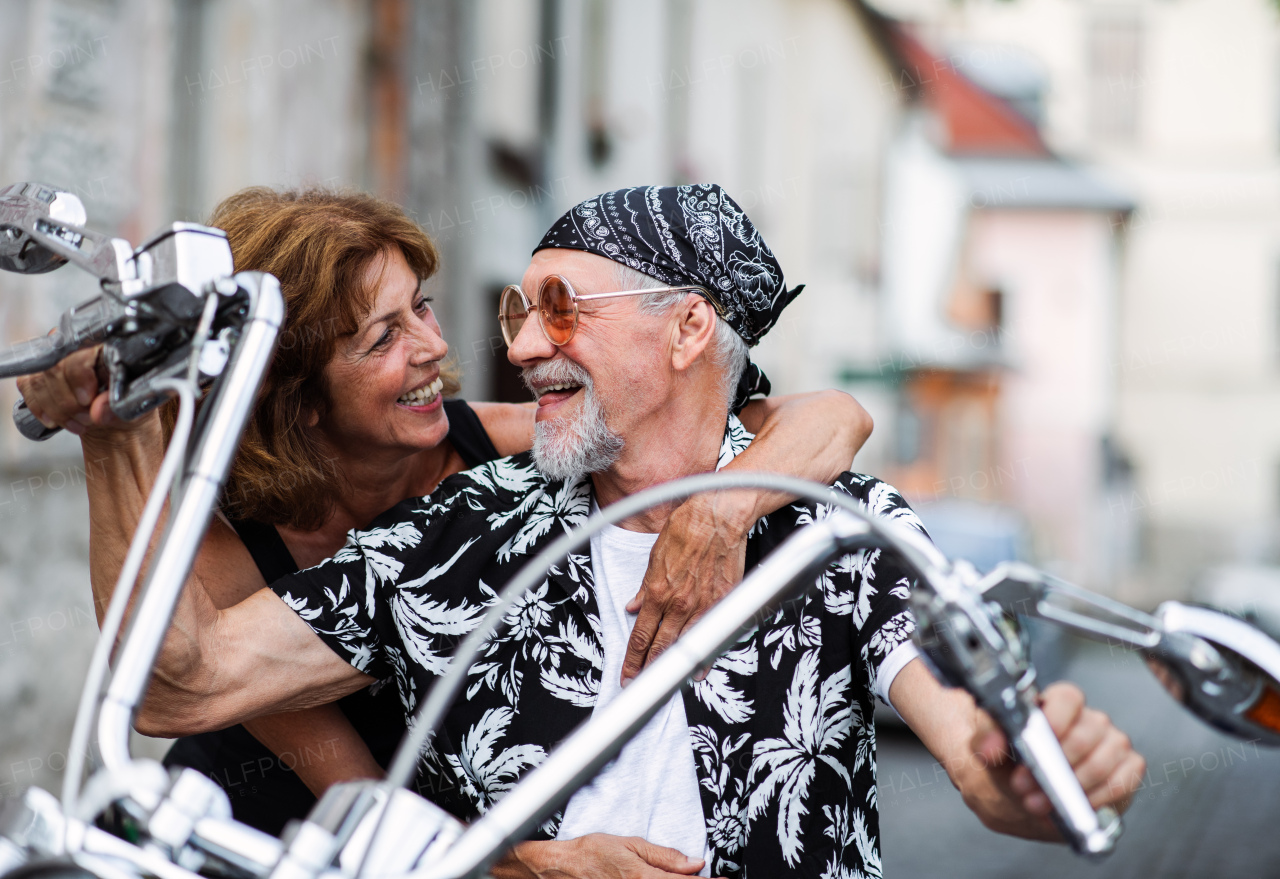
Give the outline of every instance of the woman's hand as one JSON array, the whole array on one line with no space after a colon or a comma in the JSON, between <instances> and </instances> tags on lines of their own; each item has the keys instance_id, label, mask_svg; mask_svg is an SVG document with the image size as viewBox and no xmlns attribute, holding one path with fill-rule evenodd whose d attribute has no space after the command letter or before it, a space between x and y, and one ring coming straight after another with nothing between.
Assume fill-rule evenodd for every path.
<instances>
[{"instance_id":1,"label":"woman's hand","mask_svg":"<svg viewBox=\"0 0 1280 879\"><path fill-rule=\"evenodd\" d=\"M651 551L649 566L640 590L626 607L629 613L638 613L628 644L621 675L623 686L657 657L742 579L745 564L746 536L753 521L751 500L740 491L722 494L706 494L689 499L674 511Z\"/></svg>"},{"instance_id":2,"label":"woman's hand","mask_svg":"<svg viewBox=\"0 0 1280 879\"><path fill-rule=\"evenodd\" d=\"M617 879L662 879L694 875L703 867L703 860L689 858L674 849L656 845L638 837L620 837L597 833L566 841L525 842L518 845L490 869L495 879Z\"/></svg>"},{"instance_id":3,"label":"woman's hand","mask_svg":"<svg viewBox=\"0 0 1280 879\"><path fill-rule=\"evenodd\" d=\"M101 345L72 353L47 371L17 378L18 388L32 414L48 428L61 427L76 435L82 435L87 428L113 426L123 424L110 411L108 393L99 390L101 379L98 369L98 359Z\"/></svg>"},{"instance_id":4,"label":"woman's hand","mask_svg":"<svg viewBox=\"0 0 1280 879\"><path fill-rule=\"evenodd\" d=\"M697 495L675 509L654 546L641 589L626 608L637 615L620 675L624 684L655 659L721 597L728 593L743 577L747 533L756 520L795 500L783 492L743 490ZM874 427L870 417L852 396L838 391L821 392L753 401L742 414L744 425L757 434L751 445L724 468L725 472L757 470L791 475L828 485L847 469Z\"/></svg>"}]
</instances>

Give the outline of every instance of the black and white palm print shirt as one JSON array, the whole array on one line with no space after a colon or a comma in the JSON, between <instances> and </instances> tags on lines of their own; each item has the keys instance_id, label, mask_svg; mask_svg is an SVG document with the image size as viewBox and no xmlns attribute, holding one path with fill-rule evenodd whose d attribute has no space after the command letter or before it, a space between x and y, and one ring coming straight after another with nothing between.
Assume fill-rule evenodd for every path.
<instances>
[{"instance_id":1,"label":"black and white palm print shirt","mask_svg":"<svg viewBox=\"0 0 1280 879\"><path fill-rule=\"evenodd\" d=\"M712 876L880 877L881 873L875 776L874 685L879 665L915 628L908 606L909 576L895 555L874 549L844 557L824 571L815 588L790 601L722 654L706 678L683 691L712 860ZM501 587L544 545L587 520L594 496L590 480L552 481L540 474L528 453L492 462L448 478L429 497L406 500L378 518L367 530L351 533L343 550L322 565L276 581L273 588L333 650L361 671L396 687L408 715L443 670L455 646L479 621ZM603 654L590 556L572 555L512 608L505 633L492 642L471 671L468 685L421 764L418 790L464 821L483 813L591 713L601 681ZM833 511L823 505L795 503L759 521L748 537L749 568L800 527ZM834 485L877 513L924 530L897 490L873 477L845 472ZM742 452L751 438L736 417L730 418L718 466ZM535 838L554 838L559 814L545 821Z\"/></svg>"}]
</instances>

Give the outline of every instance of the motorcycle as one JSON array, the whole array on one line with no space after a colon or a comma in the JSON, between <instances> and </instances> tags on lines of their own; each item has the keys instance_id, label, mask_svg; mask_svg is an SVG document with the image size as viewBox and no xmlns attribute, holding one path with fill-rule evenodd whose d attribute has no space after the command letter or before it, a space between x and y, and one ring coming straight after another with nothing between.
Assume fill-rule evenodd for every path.
<instances>
[{"instance_id":1,"label":"motorcycle","mask_svg":"<svg viewBox=\"0 0 1280 879\"><path fill-rule=\"evenodd\" d=\"M934 674L948 686L963 687L995 720L1046 793L1063 836L1081 856L1100 857L1114 850L1124 825L1112 809L1092 809L1038 704L1038 684L1018 617L1031 617L1141 652L1169 693L1201 720L1242 739L1280 746L1280 645L1248 624L1214 611L1168 601L1150 615L1064 582L1024 564L1005 563L983 576L964 560L949 560L920 533L881 519L829 487L771 474L707 474L665 483L616 503L550 545L505 586L480 623L457 647L448 669L423 700L384 780L335 784L306 817L275 838L232 820L229 798L215 782L193 769L168 770L128 752L129 731L272 352L285 313L278 285L270 275L233 271L230 248L219 229L178 223L136 248L85 228L85 208L73 194L43 184L23 183L0 189L0 269L33 275L71 262L100 278L101 296L67 310L53 334L0 351L0 377L40 372L78 349L102 343L111 410L132 419L176 396L179 409L172 440L119 577L81 695L61 798L32 786L0 812L1 879L195 879L200 875L222 879L459 879L477 876L594 776L677 690L750 627L761 612L803 591L835 558L878 547L899 553L918 578L910 599L918 623L913 637ZM819 502L833 511L792 535L603 710L596 713L469 827L409 789L417 763L463 686L468 670L517 599L604 526L695 493L734 488L769 488ZM125 636L112 657L148 548L170 492L171 514ZM52 434L18 401L13 418L24 435L37 440ZM99 764L82 785L90 752Z\"/></svg>"}]
</instances>

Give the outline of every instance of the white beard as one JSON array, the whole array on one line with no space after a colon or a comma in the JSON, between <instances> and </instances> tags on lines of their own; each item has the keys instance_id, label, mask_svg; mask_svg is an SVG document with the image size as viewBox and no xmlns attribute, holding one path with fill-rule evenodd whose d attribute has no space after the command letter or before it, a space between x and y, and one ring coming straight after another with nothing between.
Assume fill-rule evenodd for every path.
<instances>
[{"instance_id":1,"label":"white beard","mask_svg":"<svg viewBox=\"0 0 1280 879\"><path fill-rule=\"evenodd\" d=\"M605 470L617 460L624 446L623 439L608 427L603 408L595 391L589 374L578 365L563 359L549 361L524 371L523 378L528 387L535 381L558 383L577 383L582 385L582 404L577 414L571 418L562 417L536 422L532 453L538 469L551 480L575 480L587 474Z\"/></svg>"}]
</instances>

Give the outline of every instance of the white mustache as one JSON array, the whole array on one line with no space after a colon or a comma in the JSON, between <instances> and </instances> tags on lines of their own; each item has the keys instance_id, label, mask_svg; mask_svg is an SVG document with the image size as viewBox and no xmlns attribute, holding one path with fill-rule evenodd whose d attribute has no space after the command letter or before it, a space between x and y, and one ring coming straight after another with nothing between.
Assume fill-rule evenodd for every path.
<instances>
[{"instance_id":1,"label":"white mustache","mask_svg":"<svg viewBox=\"0 0 1280 879\"><path fill-rule=\"evenodd\" d=\"M590 391L592 387L591 379L587 371L579 365L565 358L556 358L522 370L522 381L531 393L536 393L535 387L540 385L573 383L580 385Z\"/></svg>"}]
</instances>

